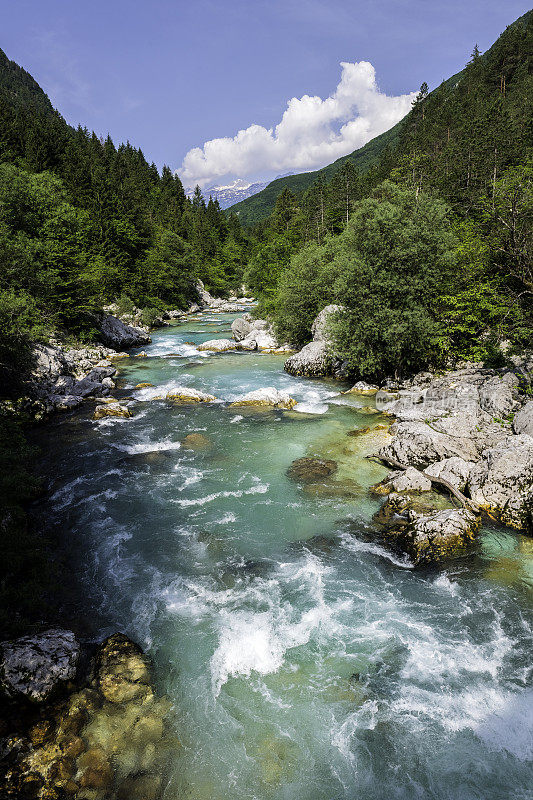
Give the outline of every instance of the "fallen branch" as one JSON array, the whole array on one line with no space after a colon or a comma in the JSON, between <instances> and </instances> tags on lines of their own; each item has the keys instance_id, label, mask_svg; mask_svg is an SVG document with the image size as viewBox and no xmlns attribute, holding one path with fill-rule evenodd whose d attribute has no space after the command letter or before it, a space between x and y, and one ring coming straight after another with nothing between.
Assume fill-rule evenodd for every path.
<instances>
[{"instance_id":1,"label":"fallen branch","mask_svg":"<svg viewBox=\"0 0 533 800\"><path fill-rule=\"evenodd\" d=\"M439 477L433 476L423 471L418 470L420 473L434 484L445 487L461 504L461 505L477 514L481 512L480 507L473 501L466 497L455 487L451 483L444 479ZM365 458L379 461L397 469L406 470L408 467L395 460L388 457L370 455Z\"/></svg>"}]
</instances>

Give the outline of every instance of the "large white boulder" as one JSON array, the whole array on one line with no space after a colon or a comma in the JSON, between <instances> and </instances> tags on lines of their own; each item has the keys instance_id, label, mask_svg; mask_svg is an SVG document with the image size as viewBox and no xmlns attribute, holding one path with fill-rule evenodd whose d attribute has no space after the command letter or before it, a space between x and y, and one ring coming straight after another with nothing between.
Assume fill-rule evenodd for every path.
<instances>
[{"instance_id":1,"label":"large white boulder","mask_svg":"<svg viewBox=\"0 0 533 800\"><path fill-rule=\"evenodd\" d=\"M292 355L285 361L284 368L288 373L296 376L319 377L329 374L330 360L327 353L327 346L325 341L313 341L304 346L300 351Z\"/></svg>"},{"instance_id":2,"label":"large white boulder","mask_svg":"<svg viewBox=\"0 0 533 800\"><path fill-rule=\"evenodd\" d=\"M224 352L230 350L234 350L236 347L236 342L230 339L215 339L213 340L209 340L197 346L198 351L203 351Z\"/></svg>"},{"instance_id":3,"label":"large white boulder","mask_svg":"<svg viewBox=\"0 0 533 800\"><path fill-rule=\"evenodd\" d=\"M331 304L327 306L317 315L312 324L311 330L313 341L328 341L328 331L327 329L330 322L330 318L335 314L344 310L344 307L336 304Z\"/></svg>"}]
</instances>

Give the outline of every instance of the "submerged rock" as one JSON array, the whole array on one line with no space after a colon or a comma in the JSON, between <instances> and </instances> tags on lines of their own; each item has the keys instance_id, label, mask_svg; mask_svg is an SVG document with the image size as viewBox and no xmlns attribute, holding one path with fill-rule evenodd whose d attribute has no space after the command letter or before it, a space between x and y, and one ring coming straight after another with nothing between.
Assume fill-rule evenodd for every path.
<instances>
[{"instance_id":1,"label":"submerged rock","mask_svg":"<svg viewBox=\"0 0 533 800\"><path fill-rule=\"evenodd\" d=\"M51 629L41 634L22 637L16 640L3 642L0 646L1 651L0 672L0 686L10 696L21 695L34 702L43 702L64 683L73 679L75 675L80 652L80 647L73 632L60 629Z\"/></svg>"},{"instance_id":2,"label":"submerged rock","mask_svg":"<svg viewBox=\"0 0 533 800\"><path fill-rule=\"evenodd\" d=\"M187 449L198 450L204 450L212 447L212 442L209 438L204 435L200 433L189 433L182 441L182 446Z\"/></svg>"},{"instance_id":3,"label":"submerged rock","mask_svg":"<svg viewBox=\"0 0 533 800\"><path fill-rule=\"evenodd\" d=\"M337 470L337 462L333 460L314 457L303 457L293 461L287 470L287 476L293 480L303 483L315 483L334 474Z\"/></svg>"},{"instance_id":4,"label":"submerged rock","mask_svg":"<svg viewBox=\"0 0 533 800\"><path fill-rule=\"evenodd\" d=\"M282 409L293 409L297 402L286 393L279 391L273 387L267 387L252 391L238 398L230 404L229 408L238 407L260 407Z\"/></svg>"}]
</instances>

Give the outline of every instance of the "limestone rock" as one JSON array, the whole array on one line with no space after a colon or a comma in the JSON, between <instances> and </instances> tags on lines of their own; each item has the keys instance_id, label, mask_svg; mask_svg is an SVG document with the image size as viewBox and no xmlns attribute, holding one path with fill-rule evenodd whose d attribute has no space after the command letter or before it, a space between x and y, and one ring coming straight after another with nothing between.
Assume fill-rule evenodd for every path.
<instances>
[{"instance_id":1,"label":"limestone rock","mask_svg":"<svg viewBox=\"0 0 533 800\"><path fill-rule=\"evenodd\" d=\"M414 492L422 492L431 490L432 486L431 481L427 478L418 470L413 467L409 467L405 470L401 470L395 471L389 474L385 481L371 488L375 494L387 494L392 491L401 493L405 492L409 493Z\"/></svg>"},{"instance_id":2,"label":"limestone rock","mask_svg":"<svg viewBox=\"0 0 533 800\"><path fill-rule=\"evenodd\" d=\"M293 409L297 402L285 392L278 391L275 387L267 387L252 391L238 398L230 404L230 407L240 407L244 406L253 407L260 407L282 409Z\"/></svg>"},{"instance_id":3,"label":"limestone rock","mask_svg":"<svg viewBox=\"0 0 533 800\"><path fill-rule=\"evenodd\" d=\"M515 415L513 422L513 428L516 434L526 434L533 438L533 400L529 400Z\"/></svg>"},{"instance_id":4,"label":"limestone rock","mask_svg":"<svg viewBox=\"0 0 533 800\"><path fill-rule=\"evenodd\" d=\"M415 512L408 512L409 523L406 527L388 532L385 537L393 547L405 553L415 565L437 562L452 557L463 555L475 539L480 525L479 519L472 513L464 509L446 509L425 515L419 515Z\"/></svg>"},{"instance_id":5,"label":"limestone rock","mask_svg":"<svg viewBox=\"0 0 533 800\"><path fill-rule=\"evenodd\" d=\"M428 466L424 471L428 474L435 477L439 477L447 481L460 491L463 492L466 486L470 472L474 464L458 457L451 457L439 461Z\"/></svg>"},{"instance_id":6,"label":"limestone rock","mask_svg":"<svg viewBox=\"0 0 533 800\"><path fill-rule=\"evenodd\" d=\"M358 381L349 389L347 393L353 393L362 395L367 396L375 395L378 391L378 387L369 384L364 381Z\"/></svg>"},{"instance_id":7,"label":"limestone rock","mask_svg":"<svg viewBox=\"0 0 533 800\"><path fill-rule=\"evenodd\" d=\"M231 326L233 337L235 341L239 342L246 338L252 329L252 324L243 317L241 317L234 320Z\"/></svg>"},{"instance_id":8,"label":"limestone rock","mask_svg":"<svg viewBox=\"0 0 533 800\"><path fill-rule=\"evenodd\" d=\"M514 405L514 402L511 390L512 383L508 380L495 376L484 383L479 390L480 404L482 409L493 416L500 418L505 418L511 411ZM511 380L514 376L510 372Z\"/></svg>"},{"instance_id":9,"label":"limestone rock","mask_svg":"<svg viewBox=\"0 0 533 800\"><path fill-rule=\"evenodd\" d=\"M393 459L407 466L413 466L423 470L432 463L448 458L458 457L468 461L477 461L479 453L474 443L467 435L449 435L424 422L401 422L392 425L390 431L395 437L379 452L380 456Z\"/></svg>"},{"instance_id":10,"label":"limestone rock","mask_svg":"<svg viewBox=\"0 0 533 800\"><path fill-rule=\"evenodd\" d=\"M314 342L324 342L328 340L327 329L330 321L330 317L335 314L344 310L343 306L332 304L330 304L320 311L312 323L311 331Z\"/></svg>"},{"instance_id":11,"label":"limestone rock","mask_svg":"<svg viewBox=\"0 0 533 800\"><path fill-rule=\"evenodd\" d=\"M142 329L126 324L116 317L111 314L103 314L99 320L99 327L102 339L106 345L118 350L139 346L151 342L151 337Z\"/></svg>"},{"instance_id":12,"label":"limestone rock","mask_svg":"<svg viewBox=\"0 0 533 800\"><path fill-rule=\"evenodd\" d=\"M0 683L3 690L11 696L22 695L34 702L44 702L61 684L74 678L80 652L80 647L73 632L60 629L51 629L41 634L22 637L13 641L6 641L1 644Z\"/></svg>"},{"instance_id":13,"label":"limestone rock","mask_svg":"<svg viewBox=\"0 0 533 800\"><path fill-rule=\"evenodd\" d=\"M482 461L472 467L468 480L468 488L472 499L485 509L495 511L499 516L504 524L520 529L533 530L532 518L533 510L533 438L525 434L509 435L506 440L484 452Z\"/></svg>"},{"instance_id":14,"label":"limestone rock","mask_svg":"<svg viewBox=\"0 0 533 800\"><path fill-rule=\"evenodd\" d=\"M331 364L331 360L327 353L327 346L325 342L321 341L313 341L304 346L300 351L292 355L285 361L284 368L286 372L295 376L320 377L327 375Z\"/></svg>"},{"instance_id":15,"label":"limestone rock","mask_svg":"<svg viewBox=\"0 0 533 800\"><path fill-rule=\"evenodd\" d=\"M198 345L197 348L200 351L205 351L224 352L230 350L234 350L236 346L235 341L228 339L215 339L213 340L209 340L203 343Z\"/></svg>"}]
</instances>

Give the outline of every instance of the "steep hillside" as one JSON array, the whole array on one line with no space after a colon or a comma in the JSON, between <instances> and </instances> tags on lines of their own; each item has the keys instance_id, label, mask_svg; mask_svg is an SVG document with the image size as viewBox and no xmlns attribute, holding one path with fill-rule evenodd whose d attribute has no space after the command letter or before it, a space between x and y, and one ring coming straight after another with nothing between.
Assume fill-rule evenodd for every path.
<instances>
[{"instance_id":1,"label":"steep hillside","mask_svg":"<svg viewBox=\"0 0 533 800\"><path fill-rule=\"evenodd\" d=\"M232 206L230 210L238 215L239 219L243 225L250 225L266 217L272 212L278 195L286 188L297 194L301 194L321 178L329 182L335 173L346 161L351 160L363 173L376 163L383 151L387 148L394 148L398 142L403 122L402 120L389 130L371 140L365 145L352 153L338 159L334 162L319 170L289 176L272 181L264 190Z\"/></svg>"},{"instance_id":2,"label":"steep hillside","mask_svg":"<svg viewBox=\"0 0 533 800\"><path fill-rule=\"evenodd\" d=\"M343 164L349 160L363 173L378 163L385 150L396 150L405 136L406 131L413 119L412 111L407 116L388 131L373 139L361 148L323 168L312 172L298 174L272 182L261 192L231 207L231 211L237 214L242 224L250 225L270 215L274 207L277 198L283 190L287 189L300 196L320 179L330 182L334 175ZM514 32L517 33L524 30L531 22L533 11L529 11L510 25L506 31L480 58L480 64L491 64L498 56L498 51L502 49L502 40ZM442 101L443 96L448 98L465 76L466 70L463 69L446 80L430 94L429 98L435 97ZM504 67L508 72L513 58L508 55Z\"/></svg>"}]
</instances>

